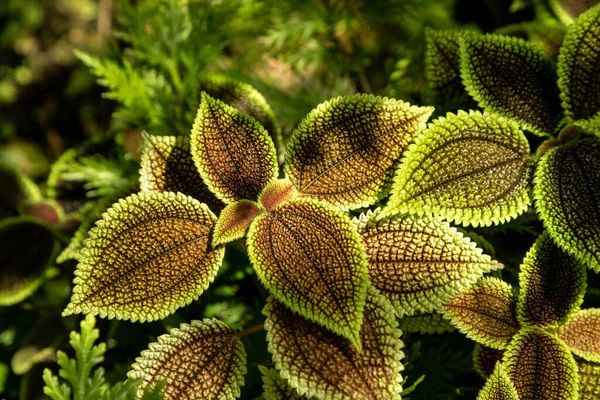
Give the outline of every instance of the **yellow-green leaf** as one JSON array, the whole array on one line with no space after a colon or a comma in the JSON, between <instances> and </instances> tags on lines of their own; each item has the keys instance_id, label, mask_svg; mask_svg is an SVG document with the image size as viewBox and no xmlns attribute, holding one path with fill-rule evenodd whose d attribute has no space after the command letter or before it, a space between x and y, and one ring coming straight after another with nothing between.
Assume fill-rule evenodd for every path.
<instances>
[{"instance_id":1,"label":"yellow-green leaf","mask_svg":"<svg viewBox=\"0 0 600 400\"><path fill-rule=\"evenodd\" d=\"M484 273L502 268L502 264L495 261L485 254L468 238L459 233L446 222L438 218L422 217L418 218L407 215L402 215L377 221L379 212L363 214L356 222L363 244L369 258L369 274L371 282L386 297L390 300L399 317L421 313L429 313L440 310L456 295L464 291L477 281Z\"/></svg>"},{"instance_id":2,"label":"yellow-green leaf","mask_svg":"<svg viewBox=\"0 0 600 400\"><path fill-rule=\"evenodd\" d=\"M26 201L38 201L43 198L36 184L27 176L15 170L0 165L0 186L2 190L0 194L0 218L5 218L17 215L18 207Z\"/></svg>"},{"instance_id":3,"label":"yellow-green leaf","mask_svg":"<svg viewBox=\"0 0 600 400\"><path fill-rule=\"evenodd\" d=\"M582 358L590 362L600 363L600 308L589 309L581 310L575 314L571 320L561 327L558 334L559 338L563 340L573 353Z\"/></svg>"},{"instance_id":4,"label":"yellow-green leaf","mask_svg":"<svg viewBox=\"0 0 600 400\"><path fill-rule=\"evenodd\" d=\"M267 368L263 366L258 366L258 367L262 374L263 383L263 389L264 391L262 396L264 400L300 400L309 399L305 396L302 396L294 389L287 384L285 380L283 380L277 371L273 368Z\"/></svg>"},{"instance_id":5,"label":"yellow-green leaf","mask_svg":"<svg viewBox=\"0 0 600 400\"><path fill-rule=\"evenodd\" d=\"M275 298L302 316L323 326L349 339L356 345L360 345L359 334L362 321L368 281L367 259L355 227L346 215L328 204L309 199L298 199L282 205L271 213L264 213L254 220L247 235L248 253L258 277Z\"/></svg>"},{"instance_id":6,"label":"yellow-green leaf","mask_svg":"<svg viewBox=\"0 0 600 400\"><path fill-rule=\"evenodd\" d=\"M520 400L516 390L515 386L502 366L502 364L498 363L490 377L488 378L484 387L478 394L477 400Z\"/></svg>"},{"instance_id":7,"label":"yellow-green leaf","mask_svg":"<svg viewBox=\"0 0 600 400\"><path fill-rule=\"evenodd\" d=\"M549 0L549 4L552 10L563 23L568 25L573 23L574 19L576 18L588 9L599 3L599 0Z\"/></svg>"},{"instance_id":8,"label":"yellow-green leaf","mask_svg":"<svg viewBox=\"0 0 600 400\"><path fill-rule=\"evenodd\" d=\"M553 60L557 59L559 52L566 30L565 25L553 18L544 16L531 21L526 21L505 26L498 29L493 33L497 34L518 37L524 39L538 47L550 56Z\"/></svg>"},{"instance_id":9,"label":"yellow-green leaf","mask_svg":"<svg viewBox=\"0 0 600 400\"><path fill-rule=\"evenodd\" d=\"M526 138L515 123L495 115L486 115L473 111L469 113L460 110L456 115L451 113L434 121L409 147L395 176L390 198L381 216L403 213L433 214L464 225L484 226L508 221L524 212L530 203L528 192L528 182L530 177L529 146Z\"/></svg>"},{"instance_id":10,"label":"yellow-green leaf","mask_svg":"<svg viewBox=\"0 0 600 400\"><path fill-rule=\"evenodd\" d=\"M262 211L256 202L248 200L239 200L227 205L220 214L214 228L212 242L213 248L234 240L239 239L245 236L247 230L251 223Z\"/></svg>"},{"instance_id":11,"label":"yellow-green leaf","mask_svg":"<svg viewBox=\"0 0 600 400\"><path fill-rule=\"evenodd\" d=\"M246 354L242 343L229 326L215 319L205 319L201 321L196 320L171 330L169 334L160 336L157 342L149 345L136 360L128 374L128 378L141 378L142 382L138 388L137 397L141 399L146 388L153 387L160 381L167 382L162 393L165 400L195 399L202 400L232 400L240 397L240 388L244 383L244 376L246 372Z\"/></svg>"},{"instance_id":12,"label":"yellow-green leaf","mask_svg":"<svg viewBox=\"0 0 600 400\"><path fill-rule=\"evenodd\" d=\"M352 209L371 205L381 198L386 181L390 176L393 167L404 149L414 136L424 128L433 108L412 106L403 101L362 94L338 97L321 104L311 112L294 132L287 146L285 172L297 189L300 195L328 202L342 209Z\"/></svg>"},{"instance_id":13,"label":"yellow-green leaf","mask_svg":"<svg viewBox=\"0 0 600 400\"><path fill-rule=\"evenodd\" d=\"M302 395L314 396L324 400L363 399L382 399L399 400L402 380L401 372L403 368L401 361L403 357L401 335L393 316L393 311L385 299L378 294L376 290L370 287L366 302L364 321L361 328L360 336L362 352L347 340L299 316L270 296L264 311L267 318L265 326L269 348L276 366L283 378Z\"/></svg>"},{"instance_id":14,"label":"yellow-green leaf","mask_svg":"<svg viewBox=\"0 0 600 400\"><path fill-rule=\"evenodd\" d=\"M473 352L473 368L482 378L487 379L493 372L498 361L501 361L504 353L504 351L485 346L479 343L475 343L475 346Z\"/></svg>"},{"instance_id":15,"label":"yellow-green leaf","mask_svg":"<svg viewBox=\"0 0 600 400\"><path fill-rule=\"evenodd\" d=\"M600 396L600 364L594 364L582 360L578 362L579 368L578 372L579 376L579 400L597 400Z\"/></svg>"},{"instance_id":16,"label":"yellow-green leaf","mask_svg":"<svg viewBox=\"0 0 600 400\"><path fill-rule=\"evenodd\" d=\"M224 248L212 249L208 237L216 219L207 206L188 196L182 194L149 192L130 196L113 205L89 233L75 274L73 294L70 303L62 314L87 313L98 314L102 317L148 321L160 319L198 298L214 279L222 261Z\"/></svg>"},{"instance_id":17,"label":"yellow-green leaf","mask_svg":"<svg viewBox=\"0 0 600 400\"><path fill-rule=\"evenodd\" d=\"M455 329L441 314L435 313L429 313L427 314L422 314L402 317L399 321L399 327L403 333L433 334L440 334L454 331Z\"/></svg>"},{"instance_id":18,"label":"yellow-green leaf","mask_svg":"<svg viewBox=\"0 0 600 400\"><path fill-rule=\"evenodd\" d=\"M267 183L276 178L278 173L278 166L274 144L266 131L255 119L232 107L203 93L191 136L191 149L193 160L204 181L212 192L219 198L227 203L243 199L256 200L258 196Z\"/></svg>"}]
</instances>

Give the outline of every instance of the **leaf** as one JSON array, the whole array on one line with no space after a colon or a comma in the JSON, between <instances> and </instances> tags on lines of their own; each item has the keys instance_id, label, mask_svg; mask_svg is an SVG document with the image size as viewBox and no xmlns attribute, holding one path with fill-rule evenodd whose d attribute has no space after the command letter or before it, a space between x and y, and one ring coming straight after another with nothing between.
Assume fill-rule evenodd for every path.
<instances>
[{"instance_id":1,"label":"leaf","mask_svg":"<svg viewBox=\"0 0 600 400\"><path fill-rule=\"evenodd\" d=\"M419 313L429 313L441 310L452 298L472 285L485 273L504 267L486 255L472 242L441 219L428 217L416 218L409 215L402 215L377 221L380 212L364 214L355 221L369 259L369 274L371 282L386 297L390 300L398 316L402 317Z\"/></svg>"},{"instance_id":2,"label":"leaf","mask_svg":"<svg viewBox=\"0 0 600 400\"><path fill-rule=\"evenodd\" d=\"M515 316L515 303L510 285L496 278L488 277L481 280L477 285L473 286L457 296L445 307L446 317L463 333L473 340L486 346L500 350L504 349L515 333L520 329Z\"/></svg>"},{"instance_id":3,"label":"leaf","mask_svg":"<svg viewBox=\"0 0 600 400\"><path fill-rule=\"evenodd\" d=\"M392 173L392 169L404 149L417 133L423 129L428 118L433 111L433 107L416 107L402 101L362 94L334 98L321 104L310 112L293 134L287 146L286 161L284 166L287 177L291 180L301 196L325 201L345 210L369 206L381 198L386 181Z\"/></svg>"},{"instance_id":4,"label":"leaf","mask_svg":"<svg viewBox=\"0 0 600 400\"><path fill-rule=\"evenodd\" d=\"M499 116L485 115L475 111L468 113L459 110L457 115L451 113L434 121L409 147L395 175L390 198L381 217L397 213L434 214L463 225L484 226L505 222L525 212L530 202L528 194L528 182L530 175L529 146L525 137L516 124Z\"/></svg>"},{"instance_id":5,"label":"leaf","mask_svg":"<svg viewBox=\"0 0 600 400\"><path fill-rule=\"evenodd\" d=\"M600 89L600 76L597 70L600 63L600 5L597 5L580 16L568 30L561 48L557 67L559 76L558 84L561 91L562 105L568 118L584 128L596 132L600 127L600 99L597 94Z\"/></svg>"},{"instance_id":6,"label":"leaf","mask_svg":"<svg viewBox=\"0 0 600 400\"><path fill-rule=\"evenodd\" d=\"M473 352L473 368L482 378L487 379L493 372L498 361L501 361L504 353L504 351L491 348L483 345L479 343L475 343L475 346Z\"/></svg>"},{"instance_id":7,"label":"leaf","mask_svg":"<svg viewBox=\"0 0 600 400\"><path fill-rule=\"evenodd\" d=\"M461 75L467 91L486 111L502 114L520 123L525 128L541 136L554 133L557 129L562 118L562 111L557 83L557 73L552 59L532 44L520 38L489 34L483 35L474 35L465 36L461 45Z\"/></svg>"},{"instance_id":8,"label":"leaf","mask_svg":"<svg viewBox=\"0 0 600 400\"><path fill-rule=\"evenodd\" d=\"M509 376L516 388L520 400L576 400L578 388L577 365L565 344L553 335L537 328L530 328L519 331L510 344L504 356L503 364Z\"/></svg>"},{"instance_id":9,"label":"leaf","mask_svg":"<svg viewBox=\"0 0 600 400\"><path fill-rule=\"evenodd\" d=\"M594 308L578 311L568 322L559 329L558 337L563 340L574 354L588 361L600 363L600 309Z\"/></svg>"},{"instance_id":10,"label":"leaf","mask_svg":"<svg viewBox=\"0 0 600 400\"><path fill-rule=\"evenodd\" d=\"M209 234L214 224L215 217L205 205L190 197L182 194L148 192L130 196L113 205L90 232L85 244L75 275L73 293L71 301L63 312L63 316L79 313L91 313L110 318L151 321L163 318L198 297L214 279L222 261L224 248L214 249L210 247Z\"/></svg>"},{"instance_id":11,"label":"leaf","mask_svg":"<svg viewBox=\"0 0 600 400\"><path fill-rule=\"evenodd\" d=\"M505 26L498 29L493 33L500 35L512 36L524 39L533 44L544 52L554 60L558 57L559 50L563 40L566 30L565 25L551 17L540 17L535 20L517 23Z\"/></svg>"},{"instance_id":12,"label":"leaf","mask_svg":"<svg viewBox=\"0 0 600 400\"><path fill-rule=\"evenodd\" d=\"M308 399L308 397L299 395L297 391L289 386L281 377L277 371L273 368L267 368L261 365L257 366L262 373L263 385L263 391L264 389L263 398L265 400L299 400Z\"/></svg>"},{"instance_id":13,"label":"leaf","mask_svg":"<svg viewBox=\"0 0 600 400\"><path fill-rule=\"evenodd\" d=\"M273 355L274 364L283 378L302 395L314 396L320 399L400 399L403 367L401 361L403 357L401 335L393 316L393 311L386 301L370 286L366 302L364 320L361 329L360 336L362 351L357 350L355 345L320 326L311 322L296 314L270 296L263 312L267 317L265 325L269 350Z\"/></svg>"},{"instance_id":14,"label":"leaf","mask_svg":"<svg viewBox=\"0 0 600 400\"><path fill-rule=\"evenodd\" d=\"M208 188L200 176L194 164L190 150L190 141L187 137L165 136L155 136L144 132L142 144L140 178L140 191L145 192L153 191L158 192L168 191L184 193L207 205L214 213L218 213L223 209L224 205Z\"/></svg>"},{"instance_id":15,"label":"leaf","mask_svg":"<svg viewBox=\"0 0 600 400\"><path fill-rule=\"evenodd\" d=\"M263 190L259 196L258 201L265 209L268 213L274 210L280 205L297 197L297 191L293 184L287 179L279 179L269 183Z\"/></svg>"},{"instance_id":16,"label":"leaf","mask_svg":"<svg viewBox=\"0 0 600 400\"><path fill-rule=\"evenodd\" d=\"M517 318L522 326L536 326L550 328L556 328L566 322L576 313L583 301L586 289L586 268L572 256L562 251L545 232L537 240L524 259L519 277L521 287L517 304Z\"/></svg>"},{"instance_id":17,"label":"leaf","mask_svg":"<svg viewBox=\"0 0 600 400\"><path fill-rule=\"evenodd\" d=\"M142 397L145 387L153 387L159 381L167 381L162 394L165 400L186 398L193 399L207 399L232 400L240 397L240 388L244 383L244 376L246 372L246 353L240 338L224 323L215 319L205 319L201 321L195 320L188 324L183 324L178 328L172 329L169 334L160 336L158 342L150 344L147 350L142 351L128 374L128 378L139 378L143 380L138 389L138 398Z\"/></svg>"},{"instance_id":18,"label":"leaf","mask_svg":"<svg viewBox=\"0 0 600 400\"><path fill-rule=\"evenodd\" d=\"M559 18L563 23L568 25L574 22L572 21L589 8L590 8L599 2L598 0L549 0L549 4L554 12Z\"/></svg>"},{"instance_id":19,"label":"leaf","mask_svg":"<svg viewBox=\"0 0 600 400\"><path fill-rule=\"evenodd\" d=\"M248 254L259 279L274 297L302 316L351 340L353 344L360 346L359 336L367 290L368 271L366 255L360 243L360 238L354 226L345 214L331 206L311 199L299 199L284 204L271 213L263 213L252 222L247 235Z\"/></svg>"},{"instance_id":20,"label":"leaf","mask_svg":"<svg viewBox=\"0 0 600 400\"><path fill-rule=\"evenodd\" d=\"M47 268L52 261L57 247L51 231L34 220L26 217L13 217L0 220L0 258L1 262L0 269L0 306L9 306L20 302L31 295L43 282L46 277Z\"/></svg>"},{"instance_id":21,"label":"leaf","mask_svg":"<svg viewBox=\"0 0 600 400\"><path fill-rule=\"evenodd\" d=\"M578 370L579 376L579 400L597 400L600 395L600 364L594 364L584 361L580 361Z\"/></svg>"},{"instance_id":22,"label":"leaf","mask_svg":"<svg viewBox=\"0 0 600 400\"><path fill-rule=\"evenodd\" d=\"M27 176L18 171L4 166L0 166L0 187L3 188L0 194L0 218L5 218L17 215L18 206L27 201L38 201L43 198L36 184Z\"/></svg>"},{"instance_id":23,"label":"leaf","mask_svg":"<svg viewBox=\"0 0 600 400\"><path fill-rule=\"evenodd\" d=\"M497 364L492 375L488 378L484 387L478 394L477 400L520 400L515 387L515 386L502 366L502 364Z\"/></svg>"},{"instance_id":24,"label":"leaf","mask_svg":"<svg viewBox=\"0 0 600 400\"><path fill-rule=\"evenodd\" d=\"M275 148L272 140L262 126L253 118L207 95L203 94L191 134L191 151L194 162L208 188L219 198L227 203L242 199L255 200L267 183L276 178L278 173L278 167Z\"/></svg>"},{"instance_id":25,"label":"leaf","mask_svg":"<svg viewBox=\"0 0 600 400\"><path fill-rule=\"evenodd\" d=\"M399 320L399 327L403 333L433 334L440 334L454 331L456 329L445 320L441 314L433 313L428 314L423 314L411 316L405 316Z\"/></svg>"},{"instance_id":26,"label":"leaf","mask_svg":"<svg viewBox=\"0 0 600 400\"><path fill-rule=\"evenodd\" d=\"M596 140L582 140L548 150L539 160L535 171L533 195L536 201L536 208L545 226L555 243L563 250L579 259L582 263L595 271L600 273L600 142Z\"/></svg>"},{"instance_id":27,"label":"leaf","mask_svg":"<svg viewBox=\"0 0 600 400\"><path fill-rule=\"evenodd\" d=\"M257 203L249 200L240 200L229 204L223 209L216 222L213 233L212 246L216 247L234 240L239 239L245 236L247 230L251 223L262 211Z\"/></svg>"}]
</instances>

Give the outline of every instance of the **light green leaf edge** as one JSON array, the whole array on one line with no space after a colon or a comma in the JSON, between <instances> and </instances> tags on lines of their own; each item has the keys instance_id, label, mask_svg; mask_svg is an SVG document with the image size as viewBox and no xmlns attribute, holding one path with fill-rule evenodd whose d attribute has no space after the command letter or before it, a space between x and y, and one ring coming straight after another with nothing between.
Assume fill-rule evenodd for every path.
<instances>
[{"instance_id":1,"label":"light green leaf edge","mask_svg":"<svg viewBox=\"0 0 600 400\"><path fill-rule=\"evenodd\" d=\"M579 363L579 400L598 400L600 397L600 364L589 363L588 361L579 360L578 365Z\"/></svg>"},{"instance_id":2,"label":"light green leaf edge","mask_svg":"<svg viewBox=\"0 0 600 400\"><path fill-rule=\"evenodd\" d=\"M479 393L476 400L519 400L519 398L515 387L513 383L506 372L503 368L501 363L497 363L493 373L487 380L485 386Z\"/></svg>"},{"instance_id":3,"label":"light green leaf edge","mask_svg":"<svg viewBox=\"0 0 600 400\"><path fill-rule=\"evenodd\" d=\"M212 246L216 248L216 247L244 237L253 219L255 218L263 212L262 207L256 202L249 200L239 200L235 202L228 204L221 212L216 222L212 232ZM232 225L231 219L236 217L236 211L245 206L252 207L256 214L253 218L249 220L248 215L241 215L245 218L241 221L233 221L233 225L238 225L227 230L227 225Z\"/></svg>"},{"instance_id":4,"label":"light green leaf edge","mask_svg":"<svg viewBox=\"0 0 600 400\"><path fill-rule=\"evenodd\" d=\"M301 400L308 399L310 397L302 396L285 382L274 368L268 368L259 364L258 368L262 374L263 386L264 391L262 396L264 400Z\"/></svg>"},{"instance_id":5,"label":"light green leaf edge","mask_svg":"<svg viewBox=\"0 0 600 400\"><path fill-rule=\"evenodd\" d=\"M406 316L398 320L400 330L405 333L415 333L431 335L432 334L441 334L455 331L455 327L450 324L448 320L444 319L442 315L437 313L432 313L426 314Z\"/></svg>"}]
</instances>

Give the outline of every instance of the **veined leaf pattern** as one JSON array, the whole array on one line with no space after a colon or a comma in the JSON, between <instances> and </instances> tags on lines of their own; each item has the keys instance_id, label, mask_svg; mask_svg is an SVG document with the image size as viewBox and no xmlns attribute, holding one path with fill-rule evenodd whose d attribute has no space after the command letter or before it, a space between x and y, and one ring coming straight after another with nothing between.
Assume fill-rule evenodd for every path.
<instances>
[{"instance_id":1,"label":"veined leaf pattern","mask_svg":"<svg viewBox=\"0 0 600 400\"><path fill-rule=\"evenodd\" d=\"M278 179L268 183L259 196L258 201L266 211L270 212L280 205L297 197L297 191L296 189L289 179Z\"/></svg>"},{"instance_id":2,"label":"veined leaf pattern","mask_svg":"<svg viewBox=\"0 0 600 400\"><path fill-rule=\"evenodd\" d=\"M493 372L495 368L497 363L502 360L504 352L503 350L500 350L489 347L476 342L473 352L473 368L482 378L487 379Z\"/></svg>"},{"instance_id":3,"label":"veined leaf pattern","mask_svg":"<svg viewBox=\"0 0 600 400\"><path fill-rule=\"evenodd\" d=\"M571 320L561 327L558 335L566 344L574 354L588 361L600 363L600 309L595 308L581 310L575 314Z\"/></svg>"},{"instance_id":4,"label":"veined leaf pattern","mask_svg":"<svg viewBox=\"0 0 600 400\"><path fill-rule=\"evenodd\" d=\"M269 368L262 366L258 367L262 374L263 383L263 391L262 400L304 400L309 399L309 397L301 396L296 390L289 386L285 380L281 378L278 372L273 368Z\"/></svg>"},{"instance_id":5,"label":"veined leaf pattern","mask_svg":"<svg viewBox=\"0 0 600 400\"><path fill-rule=\"evenodd\" d=\"M515 386L502 366L502 364L498 363L490 377L488 378L484 387L478 395L477 400L519 400L519 398Z\"/></svg>"},{"instance_id":6,"label":"veined leaf pattern","mask_svg":"<svg viewBox=\"0 0 600 400\"><path fill-rule=\"evenodd\" d=\"M391 308L387 302L374 288L370 287L366 302L364 321L361 328L360 337L362 350L358 351L355 345L328 330L301 317L270 296L264 312L267 317L265 326L269 348L276 366L284 379L302 395L314 396L324 400L367 399L371 400L382 399L399 400L401 391L403 346Z\"/></svg>"},{"instance_id":7,"label":"veined leaf pattern","mask_svg":"<svg viewBox=\"0 0 600 400\"><path fill-rule=\"evenodd\" d=\"M390 199L381 216L387 216L397 213L433 214L464 225L484 226L508 221L524 212L530 203L528 192L528 181L530 176L529 145L524 135L515 123L499 116L485 115L475 111L468 113L460 110L456 115L451 113L434 121L409 147L395 176Z\"/></svg>"},{"instance_id":8,"label":"veined leaf pattern","mask_svg":"<svg viewBox=\"0 0 600 400\"><path fill-rule=\"evenodd\" d=\"M442 315L437 313L430 313L426 314L421 314L410 316L405 316L399 320L399 326L401 331L405 333L434 334L440 334L448 332L452 332L456 329L450 324L448 320L444 319Z\"/></svg>"},{"instance_id":9,"label":"veined leaf pattern","mask_svg":"<svg viewBox=\"0 0 600 400\"><path fill-rule=\"evenodd\" d=\"M239 239L245 236L247 230L251 223L262 211L256 202L248 200L239 200L226 206L220 214L214 227L212 243L213 248L234 240Z\"/></svg>"},{"instance_id":10,"label":"veined leaf pattern","mask_svg":"<svg viewBox=\"0 0 600 400\"><path fill-rule=\"evenodd\" d=\"M196 320L171 330L170 334L160 336L157 342L149 345L136 360L128 374L129 378L141 378L142 382L138 388L137 396L141 400L145 387L152 387L159 381L167 382L162 392L165 400L193 399L198 400L232 400L240 397L240 388L243 384L246 371L246 353L242 343L229 326L215 319L205 319L201 321Z\"/></svg>"},{"instance_id":11,"label":"veined leaf pattern","mask_svg":"<svg viewBox=\"0 0 600 400\"><path fill-rule=\"evenodd\" d=\"M366 255L360 243L360 238L353 224L345 214L331 206L311 199L298 199L282 205L273 212L262 214L253 221L247 234L248 254L259 279L275 298L305 318L324 326L336 333L350 339L355 345L360 346L359 335L367 289L368 273Z\"/></svg>"},{"instance_id":12,"label":"veined leaf pattern","mask_svg":"<svg viewBox=\"0 0 600 400\"><path fill-rule=\"evenodd\" d=\"M312 198L328 202L342 209L351 209L368 206L380 199L387 179L392 174L392 169L404 149L414 136L424 128L433 108L412 106L403 101L362 94L343 97L337 97L321 104L310 113L294 132L287 146L286 161L284 166L286 174L295 186L301 196Z\"/></svg>"},{"instance_id":13,"label":"veined leaf pattern","mask_svg":"<svg viewBox=\"0 0 600 400\"><path fill-rule=\"evenodd\" d=\"M600 364L595 364L581 360L578 362L579 370L578 368L579 380L579 400L597 400L600 396Z\"/></svg>"},{"instance_id":14,"label":"veined leaf pattern","mask_svg":"<svg viewBox=\"0 0 600 400\"><path fill-rule=\"evenodd\" d=\"M210 245L209 234L214 224L215 217L207 206L188 196L167 192L161 193L149 192L130 196L113 205L90 232L75 273L73 294L70 303L62 314L85 313L98 314L102 317L148 321L160 319L196 299L214 279L222 261L224 248L212 249Z\"/></svg>"}]
</instances>

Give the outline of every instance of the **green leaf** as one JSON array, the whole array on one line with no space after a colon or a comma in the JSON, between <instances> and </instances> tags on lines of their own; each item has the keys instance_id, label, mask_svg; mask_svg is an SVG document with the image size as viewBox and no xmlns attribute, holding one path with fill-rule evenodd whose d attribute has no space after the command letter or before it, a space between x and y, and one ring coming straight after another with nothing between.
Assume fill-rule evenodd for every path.
<instances>
[{"instance_id":1,"label":"green leaf","mask_svg":"<svg viewBox=\"0 0 600 400\"><path fill-rule=\"evenodd\" d=\"M203 94L191 134L191 147L192 157L202 178L209 188L215 195L226 203L242 199L256 200L264 187L278 176L278 167L275 148L272 140L262 126L253 118L220 101Z\"/></svg>"},{"instance_id":2,"label":"green leaf","mask_svg":"<svg viewBox=\"0 0 600 400\"><path fill-rule=\"evenodd\" d=\"M36 184L27 176L15 170L0 165L0 186L2 190L0 194L0 218L5 218L16 215L19 206L27 201L38 201L43 198Z\"/></svg>"},{"instance_id":3,"label":"green leaf","mask_svg":"<svg viewBox=\"0 0 600 400\"><path fill-rule=\"evenodd\" d=\"M209 237L215 218L207 206L188 196L167 192L161 193L149 192L130 196L113 205L89 233L75 274L73 294L71 301L63 312L64 316L76 313L87 313L98 314L102 317L147 321L161 319L197 298L214 279L221 264L224 252L223 248L211 249Z\"/></svg>"},{"instance_id":4,"label":"green leaf","mask_svg":"<svg viewBox=\"0 0 600 400\"><path fill-rule=\"evenodd\" d=\"M525 137L516 124L499 116L485 115L475 111L468 113L460 111L456 115L451 113L434 121L409 147L395 176L390 198L381 217L397 213L434 214L463 225L484 226L505 222L523 213L530 203L528 192L528 182L530 175L529 146Z\"/></svg>"},{"instance_id":5,"label":"green leaf","mask_svg":"<svg viewBox=\"0 0 600 400\"><path fill-rule=\"evenodd\" d=\"M366 255L360 243L360 237L347 215L328 204L309 199L299 199L284 204L271 213L264 213L254 220L247 235L248 253L257 275L263 284L275 298L302 316L327 328L351 340L356 346L360 346L359 334L363 316L363 310L367 293L368 272Z\"/></svg>"},{"instance_id":6,"label":"green leaf","mask_svg":"<svg viewBox=\"0 0 600 400\"><path fill-rule=\"evenodd\" d=\"M520 290L517 305L517 318L522 326L536 326L550 328L556 328L569 320L582 304L586 289L586 268L573 257L557 247L545 231L537 240L524 259L519 276Z\"/></svg>"},{"instance_id":7,"label":"green leaf","mask_svg":"<svg viewBox=\"0 0 600 400\"><path fill-rule=\"evenodd\" d=\"M345 210L368 206L374 203L382 197L382 191L401 153L416 134L424 128L427 120L433 111L433 107L416 107L402 101L362 94L334 98L321 104L310 112L293 134L287 146L286 161L284 166L286 174L302 196L325 201Z\"/></svg>"},{"instance_id":8,"label":"green leaf","mask_svg":"<svg viewBox=\"0 0 600 400\"><path fill-rule=\"evenodd\" d=\"M504 351L491 348L483 345L479 343L475 343L475 346L473 352L473 368L482 378L487 379L493 372L498 361L501 361L504 353Z\"/></svg>"},{"instance_id":9,"label":"green leaf","mask_svg":"<svg viewBox=\"0 0 600 400\"><path fill-rule=\"evenodd\" d=\"M248 200L239 200L227 205L220 214L216 222L213 233L212 246L216 247L234 240L239 239L245 236L247 230L251 223L257 216L263 212L260 207L256 202Z\"/></svg>"},{"instance_id":10,"label":"green leaf","mask_svg":"<svg viewBox=\"0 0 600 400\"><path fill-rule=\"evenodd\" d=\"M280 205L297 197L297 193L296 189L289 179L279 179L271 182L265 187L259 196L258 201L268 213L274 210Z\"/></svg>"},{"instance_id":11,"label":"green leaf","mask_svg":"<svg viewBox=\"0 0 600 400\"><path fill-rule=\"evenodd\" d=\"M594 364L584 361L578 361L579 367L578 371L579 377L579 400L597 400L600 396L600 364Z\"/></svg>"},{"instance_id":12,"label":"green leaf","mask_svg":"<svg viewBox=\"0 0 600 400\"><path fill-rule=\"evenodd\" d=\"M283 378L302 395L314 396L324 400L343 399L400 399L403 367L401 361L403 357L401 335L393 316L393 311L387 302L374 288L370 286L365 307L364 321L361 328L360 336L362 351L358 350L355 345L320 326L305 319L290 310L271 296L263 312L267 317L265 324L269 348L276 366Z\"/></svg>"},{"instance_id":13,"label":"green leaf","mask_svg":"<svg viewBox=\"0 0 600 400\"><path fill-rule=\"evenodd\" d=\"M427 314L423 314L411 316L405 316L399 320L399 327L402 332L407 333L432 334L440 334L454 331L455 329L441 314L435 313L431 313Z\"/></svg>"},{"instance_id":14,"label":"green leaf","mask_svg":"<svg viewBox=\"0 0 600 400\"><path fill-rule=\"evenodd\" d=\"M49 265L54 258L57 245L50 230L32 219L25 217L13 217L0 220L0 259L2 263L0 269L0 306L9 306L20 302L31 295L45 280Z\"/></svg>"},{"instance_id":15,"label":"green leaf","mask_svg":"<svg viewBox=\"0 0 600 400\"><path fill-rule=\"evenodd\" d=\"M583 264L600 273L600 140L582 140L548 150L539 160L536 168L534 180L534 195L537 210L545 226L555 243L563 250L579 259Z\"/></svg>"},{"instance_id":16,"label":"green leaf","mask_svg":"<svg viewBox=\"0 0 600 400\"><path fill-rule=\"evenodd\" d=\"M484 387L478 394L477 400L520 400L515 387L515 386L502 366L499 362L496 366L492 375L488 378Z\"/></svg>"},{"instance_id":17,"label":"green leaf","mask_svg":"<svg viewBox=\"0 0 600 400\"><path fill-rule=\"evenodd\" d=\"M598 74L598 65L600 65L600 5L597 5L580 16L569 28L566 35L559 55L558 66L559 79L558 84L561 91L562 104L565 110L566 116L577 124L592 131L600 130L600 97L598 93L600 89L600 74Z\"/></svg>"},{"instance_id":18,"label":"green leaf","mask_svg":"<svg viewBox=\"0 0 600 400\"><path fill-rule=\"evenodd\" d=\"M308 397L299 395L297 391L288 385L285 380L283 380L277 371L273 368L267 368L261 365L257 366L262 373L263 385L263 391L264 389L263 398L265 400L299 400L308 399Z\"/></svg>"},{"instance_id":19,"label":"green leaf","mask_svg":"<svg viewBox=\"0 0 600 400\"><path fill-rule=\"evenodd\" d=\"M143 138L141 156L140 183L140 191L145 192L151 191L160 192L168 191L184 193L207 205L214 213L218 213L223 209L224 205L208 188L201 178L194 164L190 150L190 141L187 137L164 136L154 136L143 132Z\"/></svg>"},{"instance_id":20,"label":"green leaf","mask_svg":"<svg viewBox=\"0 0 600 400\"><path fill-rule=\"evenodd\" d=\"M520 38L489 34L483 35L472 34L464 38L461 47L461 73L464 85L471 96L487 111L502 114L518 122L526 129L540 135L553 134L562 120L562 112L557 84L557 74L553 60L532 44Z\"/></svg>"},{"instance_id":21,"label":"green leaf","mask_svg":"<svg viewBox=\"0 0 600 400\"><path fill-rule=\"evenodd\" d=\"M569 322L559 328L558 337L563 340L574 354L588 361L600 363L600 309L595 308L591 309L581 310L574 315Z\"/></svg>"},{"instance_id":22,"label":"green leaf","mask_svg":"<svg viewBox=\"0 0 600 400\"><path fill-rule=\"evenodd\" d=\"M369 259L369 274L371 283L389 299L399 317L421 313L429 313L440 310L456 295L471 287L484 273L504 267L486 255L472 242L441 219L425 217L416 218L409 215L383 219L378 221L379 212L363 214L355 221Z\"/></svg>"},{"instance_id":23,"label":"green leaf","mask_svg":"<svg viewBox=\"0 0 600 400\"><path fill-rule=\"evenodd\" d=\"M483 279L476 285L455 297L445 308L446 315L457 328L468 337L484 345L500 350L504 349L515 333L520 329L515 314L515 303L511 286L496 278L489 277Z\"/></svg>"},{"instance_id":24,"label":"green leaf","mask_svg":"<svg viewBox=\"0 0 600 400\"><path fill-rule=\"evenodd\" d=\"M559 18L563 23L568 25L572 23L577 17L589 8L600 2L597 0L549 0L549 4L554 12Z\"/></svg>"},{"instance_id":25,"label":"green leaf","mask_svg":"<svg viewBox=\"0 0 600 400\"><path fill-rule=\"evenodd\" d=\"M153 387L159 381L166 381L163 394L165 400L182 398L232 400L240 397L240 388L244 383L244 376L246 372L246 352L240 339L228 325L216 319L205 319L201 321L195 320L188 324L181 324L179 329L173 328L168 335L161 335L156 342L149 345L136 360L128 374L129 378L139 378L143 380L138 389L138 398L142 397L145 387Z\"/></svg>"},{"instance_id":26,"label":"green leaf","mask_svg":"<svg viewBox=\"0 0 600 400\"><path fill-rule=\"evenodd\" d=\"M554 60L558 57L560 47L562 43L566 30L565 25L551 17L539 17L532 21L521 22L505 26L498 29L493 33L500 35L512 36L524 39L533 44L542 50Z\"/></svg>"},{"instance_id":27,"label":"green leaf","mask_svg":"<svg viewBox=\"0 0 600 400\"><path fill-rule=\"evenodd\" d=\"M512 341L504 355L503 364L515 386L520 400L577 400L578 383L577 372L577 365L566 345L552 334L546 332L538 328L522 329Z\"/></svg>"}]
</instances>

